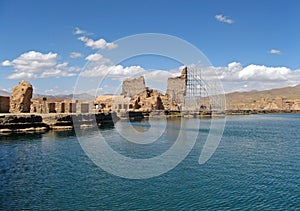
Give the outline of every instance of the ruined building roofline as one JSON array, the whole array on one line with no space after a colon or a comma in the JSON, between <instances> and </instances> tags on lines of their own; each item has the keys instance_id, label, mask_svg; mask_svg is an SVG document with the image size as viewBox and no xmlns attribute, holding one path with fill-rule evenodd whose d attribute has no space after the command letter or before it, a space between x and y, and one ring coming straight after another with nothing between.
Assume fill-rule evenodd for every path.
<instances>
[{"instance_id":1,"label":"ruined building roofline","mask_svg":"<svg viewBox=\"0 0 300 211\"><path fill-rule=\"evenodd\" d=\"M145 79L144 76L141 76L137 78L125 78L123 82L131 81L143 79L144 80Z\"/></svg>"}]
</instances>

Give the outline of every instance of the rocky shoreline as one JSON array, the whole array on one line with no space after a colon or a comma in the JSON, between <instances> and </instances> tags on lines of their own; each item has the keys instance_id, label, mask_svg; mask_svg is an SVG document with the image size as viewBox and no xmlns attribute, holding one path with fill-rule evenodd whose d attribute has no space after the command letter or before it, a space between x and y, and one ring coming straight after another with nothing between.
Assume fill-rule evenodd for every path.
<instances>
[{"instance_id":1,"label":"rocky shoreline","mask_svg":"<svg viewBox=\"0 0 300 211\"><path fill-rule=\"evenodd\" d=\"M165 117L170 118L177 117L210 118L214 116L219 116L213 113L209 112L204 112L189 114L182 112L171 112L167 113L162 111L158 113L152 112L149 113L145 112L128 112L127 114L120 118L118 116L115 112L106 113L88 114L33 114L29 113L17 114L6 114L0 115L0 134L9 133L43 132L51 130L71 130L75 128L88 128L97 126L98 127L114 126L114 123L120 119L132 121L139 121L145 118ZM300 111L290 110L227 110L224 115L242 115L265 114L300 114Z\"/></svg>"},{"instance_id":2,"label":"rocky shoreline","mask_svg":"<svg viewBox=\"0 0 300 211\"><path fill-rule=\"evenodd\" d=\"M46 131L50 129L49 125L45 124L42 120L42 116L32 115L4 115L0 116L0 133L24 132L41 131Z\"/></svg>"},{"instance_id":3,"label":"rocky shoreline","mask_svg":"<svg viewBox=\"0 0 300 211\"><path fill-rule=\"evenodd\" d=\"M97 127L109 126L113 126L115 121L119 119L115 113L99 113L97 114L6 114L0 115L0 133L10 133L29 132L33 132L55 130L67 130L74 129L74 127L83 128L88 127L92 127L99 126Z\"/></svg>"}]
</instances>

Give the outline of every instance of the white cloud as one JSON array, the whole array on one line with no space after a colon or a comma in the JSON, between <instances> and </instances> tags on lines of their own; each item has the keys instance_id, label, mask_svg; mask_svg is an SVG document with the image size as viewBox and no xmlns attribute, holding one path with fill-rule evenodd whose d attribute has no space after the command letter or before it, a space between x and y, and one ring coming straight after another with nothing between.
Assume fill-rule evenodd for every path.
<instances>
[{"instance_id":1,"label":"white cloud","mask_svg":"<svg viewBox=\"0 0 300 211\"><path fill-rule=\"evenodd\" d=\"M228 64L228 68L230 72L237 72L241 70L242 69L242 65L238 62L233 62Z\"/></svg>"},{"instance_id":2,"label":"white cloud","mask_svg":"<svg viewBox=\"0 0 300 211\"><path fill-rule=\"evenodd\" d=\"M76 27L74 33L76 35L86 34L87 32L83 30L79 29L81 28Z\"/></svg>"},{"instance_id":3,"label":"white cloud","mask_svg":"<svg viewBox=\"0 0 300 211\"><path fill-rule=\"evenodd\" d=\"M91 54L86 57L85 60L89 61L90 63L88 65L89 67L92 66L94 67L102 65L109 66L113 66L113 65L110 61L110 60L104 57L103 56L103 55L99 53L94 53L96 54Z\"/></svg>"},{"instance_id":4,"label":"white cloud","mask_svg":"<svg viewBox=\"0 0 300 211\"><path fill-rule=\"evenodd\" d=\"M57 77L65 77L76 76L76 74L74 73L67 72L60 70L56 69L58 70L48 71L46 71L42 73L39 77L42 78Z\"/></svg>"},{"instance_id":5,"label":"white cloud","mask_svg":"<svg viewBox=\"0 0 300 211\"><path fill-rule=\"evenodd\" d=\"M210 72L215 72L218 76L224 87L225 92L240 91L260 90L276 88L295 85L300 84L300 70L293 70L287 67L270 67L263 65L259 65L251 64L247 66L243 67L241 63L237 62L233 62L224 67L210 67L205 70L203 70L204 74L204 80L211 81L217 79L208 74Z\"/></svg>"},{"instance_id":6,"label":"white cloud","mask_svg":"<svg viewBox=\"0 0 300 211\"><path fill-rule=\"evenodd\" d=\"M117 47L117 45L113 43L110 43L101 38L95 41L93 39L87 38L86 36L82 36L77 39L85 43L86 46L91 48L94 49L113 49Z\"/></svg>"},{"instance_id":7,"label":"white cloud","mask_svg":"<svg viewBox=\"0 0 300 211\"><path fill-rule=\"evenodd\" d=\"M169 79L168 78L177 76L177 74L174 74L168 71L160 70L156 70L152 71L149 71L144 74L146 80L153 80L158 81L165 82Z\"/></svg>"},{"instance_id":8,"label":"white cloud","mask_svg":"<svg viewBox=\"0 0 300 211\"><path fill-rule=\"evenodd\" d=\"M251 64L244 68L239 72L239 77L241 80L245 80L250 81L248 80L255 81L283 81L287 80L291 72L291 70L285 67L267 67L263 65L257 65Z\"/></svg>"},{"instance_id":9,"label":"white cloud","mask_svg":"<svg viewBox=\"0 0 300 211\"><path fill-rule=\"evenodd\" d=\"M159 82L167 82L168 77L175 77L180 75L181 70L179 69L167 71L163 70L156 70L146 71L143 67L139 66L129 66L125 67L121 65L116 65L112 63L109 59L104 57L101 53L95 53L89 55L84 59L90 62L81 73L80 75L84 77L108 77L113 78L132 77L137 77L143 75L147 81L148 80Z\"/></svg>"},{"instance_id":10,"label":"white cloud","mask_svg":"<svg viewBox=\"0 0 300 211\"><path fill-rule=\"evenodd\" d=\"M14 73L8 76L7 78L10 79L36 79L37 77L37 75L33 73L27 72L18 72Z\"/></svg>"},{"instance_id":11,"label":"white cloud","mask_svg":"<svg viewBox=\"0 0 300 211\"><path fill-rule=\"evenodd\" d=\"M82 54L78 52L73 52L70 54L70 58L78 58L82 57Z\"/></svg>"},{"instance_id":12,"label":"white cloud","mask_svg":"<svg viewBox=\"0 0 300 211\"><path fill-rule=\"evenodd\" d=\"M1 65L4 66L11 66L11 62L8 60L6 60L2 62Z\"/></svg>"},{"instance_id":13,"label":"white cloud","mask_svg":"<svg viewBox=\"0 0 300 211\"><path fill-rule=\"evenodd\" d=\"M94 53L96 54L91 54L85 58L86 60L94 62L99 61L103 59L104 59L103 55L102 55L98 53Z\"/></svg>"},{"instance_id":14,"label":"white cloud","mask_svg":"<svg viewBox=\"0 0 300 211\"><path fill-rule=\"evenodd\" d=\"M81 73L80 75L84 77L104 77L117 78L136 75L136 74L140 74L144 72L145 70L140 66L131 66L125 67L121 65L116 65L112 63L109 59L104 57L102 54L98 53L88 55L85 59L85 60L89 61L85 68Z\"/></svg>"},{"instance_id":15,"label":"white cloud","mask_svg":"<svg viewBox=\"0 0 300 211\"><path fill-rule=\"evenodd\" d=\"M268 53L273 54L279 54L277 55L281 54L281 51L276 49L272 49L268 51Z\"/></svg>"},{"instance_id":16,"label":"white cloud","mask_svg":"<svg viewBox=\"0 0 300 211\"><path fill-rule=\"evenodd\" d=\"M167 71L165 70L157 70L147 71L142 75L145 77L146 85L154 89L156 89L163 93L165 92L167 88L167 84L168 78L172 77L176 77L180 75L182 67L177 69Z\"/></svg>"},{"instance_id":17,"label":"white cloud","mask_svg":"<svg viewBox=\"0 0 300 211\"><path fill-rule=\"evenodd\" d=\"M58 63L58 54L50 52L46 54L34 51L30 51L20 55L19 57L11 61L5 60L7 61L2 62L2 66L11 66L15 72L7 77L9 79L28 79L41 78L52 77L69 76L73 76L76 74L71 72L78 70L77 68L72 67L68 67L68 63Z\"/></svg>"},{"instance_id":18,"label":"white cloud","mask_svg":"<svg viewBox=\"0 0 300 211\"><path fill-rule=\"evenodd\" d=\"M133 66L125 67L121 65L116 65L108 66L110 65L100 64L102 65L98 65L92 68L90 68L82 72L80 75L84 77L106 77L115 78L124 77L128 77L143 73L144 71L144 69L142 67L138 66Z\"/></svg>"},{"instance_id":19,"label":"white cloud","mask_svg":"<svg viewBox=\"0 0 300 211\"><path fill-rule=\"evenodd\" d=\"M226 23L229 24L231 24L235 22L233 20L228 18L225 16L221 14L217 14L219 15L215 15L215 19L219 21L220 22Z\"/></svg>"}]
</instances>

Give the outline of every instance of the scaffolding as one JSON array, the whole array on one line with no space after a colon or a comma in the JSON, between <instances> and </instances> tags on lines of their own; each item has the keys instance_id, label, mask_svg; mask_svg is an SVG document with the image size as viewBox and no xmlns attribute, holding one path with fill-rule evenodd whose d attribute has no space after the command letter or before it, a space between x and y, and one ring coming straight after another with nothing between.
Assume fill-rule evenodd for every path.
<instances>
[{"instance_id":1,"label":"scaffolding","mask_svg":"<svg viewBox=\"0 0 300 211\"><path fill-rule=\"evenodd\" d=\"M186 89L184 99L184 110L188 110L193 111L199 110L201 106L201 102L204 98L208 97L207 86L207 85L201 76L201 69L195 67L191 67L187 69L186 84Z\"/></svg>"},{"instance_id":2,"label":"scaffolding","mask_svg":"<svg viewBox=\"0 0 300 211\"><path fill-rule=\"evenodd\" d=\"M222 112L225 107L225 99L223 89L219 81L213 80L207 81L203 80L201 68L193 66L187 69L186 84L186 89L184 97L184 103L183 110L190 111L194 111L209 110L213 112Z\"/></svg>"}]
</instances>

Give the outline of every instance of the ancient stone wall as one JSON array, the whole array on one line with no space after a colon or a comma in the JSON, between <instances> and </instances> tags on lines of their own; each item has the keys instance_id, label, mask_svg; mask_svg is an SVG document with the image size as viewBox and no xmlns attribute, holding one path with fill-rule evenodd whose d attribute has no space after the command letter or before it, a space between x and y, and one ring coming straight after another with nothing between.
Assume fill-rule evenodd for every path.
<instances>
[{"instance_id":1,"label":"ancient stone wall","mask_svg":"<svg viewBox=\"0 0 300 211\"><path fill-rule=\"evenodd\" d=\"M75 100L68 98L47 98L42 97L38 98L32 99L31 109L30 113L93 113L94 111L94 102L92 101L83 101Z\"/></svg>"},{"instance_id":2,"label":"ancient stone wall","mask_svg":"<svg viewBox=\"0 0 300 211\"><path fill-rule=\"evenodd\" d=\"M32 95L33 91L32 85L28 82L23 80L23 81L13 88L13 90L10 103L10 112L13 113L26 113L30 112L30 108Z\"/></svg>"},{"instance_id":3,"label":"ancient stone wall","mask_svg":"<svg viewBox=\"0 0 300 211\"><path fill-rule=\"evenodd\" d=\"M146 89L144 77L142 76L138 78L126 79L124 80L122 86L122 94L120 95L123 95L127 97L132 97L139 93L144 91Z\"/></svg>"},{"instance_id":4,"label":"ancient stone wall","mask_svg":"<svg viewBox=\"0 0 300 211\"><path fill-rule=\"evenodd\" d=\"M119 95L105 95L103 96L99 96L95 99L94 103L97 107L99 111L107 112L112 111L120 112L125 112L133 107L130 101L130 98L122 95L118 96Z\"/></svg>"},{"instance_id":5,"label":"ancient stone wall","mask_svg":"<svg viewBox=\"0 0 300 211\"><path fill-rule=\"evenodd\" d=\"M187 67L186 67L182 69L181 76L173 78L169 78L168 81L167 89L166 94L173 100L178 104L181 104L181 106L184 102L184 97L186 92L187 76Z\"/></svg>"},{"instance_id":6,"label":"ancient stone wall","mask_svg":"<svg viewBox=\"0 0 300 211\"><path fill-rule=\"evenodd\" d=\"M0 96L0 113L7 113L9 112L10 104L10 97L2 96Z\"/></svg>"}]
</instances>

